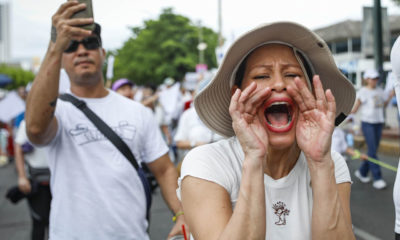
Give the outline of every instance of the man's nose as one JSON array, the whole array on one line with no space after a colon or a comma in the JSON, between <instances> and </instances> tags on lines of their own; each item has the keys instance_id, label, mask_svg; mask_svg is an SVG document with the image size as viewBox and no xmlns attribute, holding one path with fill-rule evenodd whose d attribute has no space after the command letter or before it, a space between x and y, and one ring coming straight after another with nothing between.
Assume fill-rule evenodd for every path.
<instances>
[{"instance_id":1,"label":"man's nose","mask_svg":"<svg viewBox=\"0 0 400 240\"><path fill-rule=\"evenodd\" d=\"M273 91L280 92L282 91L286 91L286 84L283 76L279 74L275 76L274 75L273 84L271 90Z\"/></svg>"},{"instance_id":2,"label":"man's nose","mask_svg":"<svg viewBox=\"0 0 400 240\"><path fill-rule=\"evenodd\" d=\"M78 46L77 50L75 51L77 51L77 55L80 56L84 56L88 55L88 51L87 50L83 45L81 42Z\"/></svg>"}]
</instances>

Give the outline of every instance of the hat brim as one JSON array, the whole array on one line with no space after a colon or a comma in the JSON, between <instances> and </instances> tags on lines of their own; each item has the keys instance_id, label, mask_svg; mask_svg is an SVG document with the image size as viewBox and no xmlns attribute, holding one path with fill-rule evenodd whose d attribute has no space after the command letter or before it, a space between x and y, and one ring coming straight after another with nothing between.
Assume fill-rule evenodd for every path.
<instances>
[{"instance_id":1,"label":"hat brim","mask_svg":"<svg viewBox=\"0 0 400 240\"><path fill-rule=\"evenodd\" d=\"M195 108L201 120L211 129L221 135L226 137L230 137L235 135L232 125L232 120L229 111L229 107L231 96L231 87L230 80L233 73L238 65L247 54L256 47L267 42L282 42L297 48L305 54L313 66L315 73L319 75L323 85L324 89L331 89L336 101L336 114L337 120L343 118L349 114L353 106L356 95L353 84L340 72L335 63L328 46L320 37L308 29L298 24L290 22L278 22L260 26L246 33L237 39L231 46L227 52L214 78L196 97L194 101Z\"/></svg>"}]
</instances>

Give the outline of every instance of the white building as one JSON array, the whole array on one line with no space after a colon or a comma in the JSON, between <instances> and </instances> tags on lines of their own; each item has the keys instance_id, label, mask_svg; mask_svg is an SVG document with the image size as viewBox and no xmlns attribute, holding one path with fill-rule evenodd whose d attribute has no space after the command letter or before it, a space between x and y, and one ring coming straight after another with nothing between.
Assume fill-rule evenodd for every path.
<instances>
[{"instance_id":1,"label":"white building","mask_svg":"<svg viewBox=\"0 0 400 240\"><path fill-rule=\"evenodd\" d=\"M10 60L10 51L11 47L10 34L10 11L9 4L7 3L0 3L0 63L8 63Z\"/></svg>"},{"instance_id":2,"label":"white building","mask_svg":"<svg viewBox=\"0 0 400 240\"><path fill-rule=\"evenodd\" d=\"M361 87L362 81L362 73L368 69L375 68L374 57L370 49L367 50L363 47L365 42L362 38L365 29L365 25L363 21L347 20L314 31L326 41L332 52L337 66L345 72L349 80L353 82L357 88ZM389 60L390 50L395 40L400 34L400 16L390 16L382 21L383 28L382 30L384 35L383 40L383 68L386 73L392 69Z\"/></svg>"}]
</instances>

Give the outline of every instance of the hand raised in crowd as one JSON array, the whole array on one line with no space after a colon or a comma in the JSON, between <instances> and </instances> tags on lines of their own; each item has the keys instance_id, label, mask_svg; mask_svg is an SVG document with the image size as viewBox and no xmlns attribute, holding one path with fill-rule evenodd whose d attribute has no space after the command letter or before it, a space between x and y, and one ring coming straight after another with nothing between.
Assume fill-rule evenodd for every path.
<instances>
[{"instance_id":1,"label":"hand raised in crowd","mask_svg":"<svg viewBox=\"0 0 400 240\"><path fill-rule=\"evenodd\" d=\"M84 3L80 3L76 1L68 1L61 5L57 11L52 17L52 34L57 36L52 36L52 40L55 40L55 48L59 51L63 52L68 46L71 40L91 35L92 31L77 27L80 25L90 24L94 22L93 18L77 18L71 19L71 17L74 13L82 10L86 8L86 6Z\"/></svg>"},{"instance_id":2,"label":"hand raised in crowd","mask_svg":"<svg viewBox=\"0 0 400 240\"><path fill-rule=\"evenodd\" d=\"M264 159L267 153L268 143L268 136L265 130L263 121L258 114L261 107L265 100L271 93L271 89L269 88L261 89L257 90L257 84L253 82L242 91L238 87L232 97L229 108L229 112L233 121L232 125L238 139L246 156L253 156L257 158L262 158Z\"/></svg>"},{"instance_id":3,"label":"hand raised in crowd","mask_svg":"<svg viewBox=\"0 0 400 240\"><path fill-rule=\"evenodd\" d=\"M334 124L336 112L336 106L335 99L330 89L324 92L321 81L318 75L313 77L313 84L315 93L315 97L305 84L299 78L295 78L295 85L288 86L288 93L292 96L299 106L299 114L296 129L296 139L300 148L304 153L311 167L321 163L327 163L326 160L331 158L330 154L331 144L331 138L334 128Z\"/></svg>"}]
</instances>

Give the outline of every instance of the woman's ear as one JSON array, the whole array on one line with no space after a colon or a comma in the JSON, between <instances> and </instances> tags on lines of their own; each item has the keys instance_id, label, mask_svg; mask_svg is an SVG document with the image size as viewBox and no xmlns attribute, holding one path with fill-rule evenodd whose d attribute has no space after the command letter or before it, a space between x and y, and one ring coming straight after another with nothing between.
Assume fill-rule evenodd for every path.
<instances>
[{"instance_id":1,"label":"woman's ear","mask_svg":"<svg viewBox=\"0 0 400 240\"><path fill-rule=\"evenodd\" d=\"M236 85L233 85L231 89L231 96L233 96L234 92L235 94L236 89L240 88Z\"/></svg>"}]
</instances>

